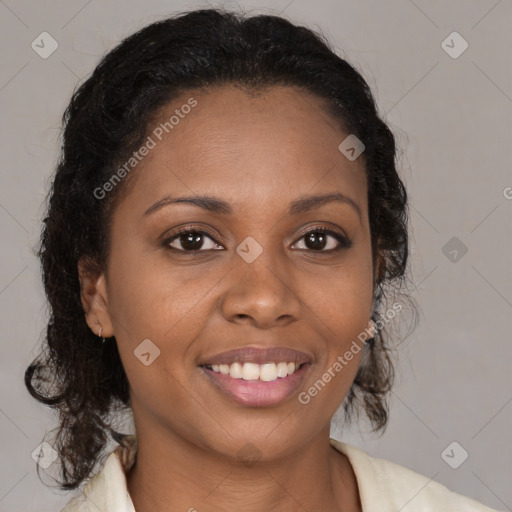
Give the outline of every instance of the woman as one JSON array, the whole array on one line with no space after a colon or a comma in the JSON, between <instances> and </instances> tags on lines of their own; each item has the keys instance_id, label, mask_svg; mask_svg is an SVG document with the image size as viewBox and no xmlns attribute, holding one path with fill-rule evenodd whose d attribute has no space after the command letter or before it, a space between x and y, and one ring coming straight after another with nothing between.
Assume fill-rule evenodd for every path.
<instances>
[{"instance_id":1,"label":"woman","mask_svg":"<svg viewBox=\"0 0 512 512\"><path fill-rule=\"evenodd\" d=\"M402 301L388 302L386 290L400 290L405 282L408 251L406 191L395 169L394 136L378 116L368 85L356 70L332 52L319 35L274 16L243 17L213 9L195 11L149 25L128 38L103 58L91 77L75 93L64 115L65 128L62 154L52 186L40 252L44 281L51 310L45 353L26 370L26 385L35 398L59 410L61 420L55 445L61 461L61 488L74 489L87 481L82 493L70 501L63 511L143 512L159 510L217 511L322 510L351 512L430 511L488 511L492 510L404 467L371 457L352 446L330 439L330 419L342 403L348 421L360 405L378 432L387 424L387 398L394 377L385 325L402 310ZM117 410L132 410L136 434L121 436L114 428ZM119 445L102 463L109 432Z\"/></svg>"}]
</instances>

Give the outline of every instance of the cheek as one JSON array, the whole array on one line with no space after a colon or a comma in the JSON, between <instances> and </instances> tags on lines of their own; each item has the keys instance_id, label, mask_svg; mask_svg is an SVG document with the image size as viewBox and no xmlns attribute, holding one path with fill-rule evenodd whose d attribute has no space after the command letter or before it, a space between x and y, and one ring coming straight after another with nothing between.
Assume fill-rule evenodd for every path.
<instances>
[{"instance_id":1,"label":"cheek","mask_svg":"<svg viewBox=\"0 0 512 512\"><path fill-rule=\"evenodd\" d=\"M328 280L322 280L322 285L310 283L310 289L308 295L311 308L320 320L316 322L326 342L326 349L319 364L320 377L333 383L328 385L338 393L344 390L348 391L358 369L362 355L364 343L368 336L365 330L368 326L372 307L373 297L372 261L370 256L369 246L366 250L356 251L339 267L337 272L333 272Z\"/></svg>"},{"instance_id":2,"label":"cheek","mask_svg":"<svg viewBox=\"0 0 512 512\"><path fill-rule=\"evenodd\" d=\"M210 314L207 292L221 277L212 272L206 274L198 268L189 267L187 274L174 267L162 256L131 257L131 251L124 245L122 255L118 253L117 266L113 264L110 272L109 307L121 359L132 388L142 393L146 389L155 389L159 387L167 389L176 388L176 383L172 384L174 379L185 380L187 352L198 338Z\"/></svg>"},{"instance_id":3,"label":"cheek","mask_svg":"<svg viewBox=\"0 0 512 512\"><path fill-rule=\"evenodd\" d=\"M335 271L331 272L320 281L312 279L309 285L310 290L308 294L311 298L312 304L322 317L326 319L326 323L334 334L344 333L343 338L351 337L358 334L358 330L366 327L370 316L373 299L373 285L372 262L366 251L355 251Z\"/></svg>"},{"instance_id":4,"label":"cheek","mask_svg":"<svg viewBox=\"0 0 512 512\"><path fill-rule=\"evenodd\" d=\"M131 344L146 338L161 339L181 319L187 316L204 293L204 286L200 279L184 279L183 272L171 265L160 251L143 254L138 247L133 248L126 243L118 253L117 258L113 257L110 271L109 308L115 322L119 323L119 332L115 334L125 339L129 339Z\"/></svg>"}]
</instances>

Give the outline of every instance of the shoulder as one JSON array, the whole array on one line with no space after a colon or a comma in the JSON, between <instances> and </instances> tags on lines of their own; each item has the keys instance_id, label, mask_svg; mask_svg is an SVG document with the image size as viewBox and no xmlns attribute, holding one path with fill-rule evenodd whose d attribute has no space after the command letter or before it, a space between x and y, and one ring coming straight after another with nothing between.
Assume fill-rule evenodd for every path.
<instances>
[{"instance_id":1,"label":"shoulder","mask_svg":"<svg viewBox=\"0 0 512 512\"><path fill-rule=\"evenodd\" d=\"M330 445L347 456L353 468L357 480L362 503L363 511L388 512L399 510L403 512L451 512L455 510L459 512L498 512L474 500L451 491L445 486L434 480L390 461L373 457L355 447L331 438Z\"/></svg>"}]
</instances>

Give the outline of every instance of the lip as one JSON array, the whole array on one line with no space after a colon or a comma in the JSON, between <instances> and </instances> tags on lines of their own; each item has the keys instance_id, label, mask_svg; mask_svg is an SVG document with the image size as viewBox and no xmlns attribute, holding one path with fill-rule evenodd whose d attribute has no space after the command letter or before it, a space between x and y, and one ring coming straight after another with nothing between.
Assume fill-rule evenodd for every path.
<instances>
[{"instance_id":1,"label":"lip","mask_svg":"<svg viewBox=\"0 0 512 512\"><path fill-rule=\"evenodd\" d=\"M266 407L277 406L286 400L297 391L304 381L311 367L311 363L305 362L302 366L291 375L268 382L257 380L250 380L236 379L229 376L218 373L204 366L200 366L199 370L203 372L211 383L238 404L248 407Z\"/></svg>"},{"instance_id":2,"label":"lip","mask_svg":"<svg viewBox=\"0 0 512 512\"><path fill-rule=\"evenodd\" d=\"M235 349L220 353L210 357L205 357L203 361L199 363L200 367L224 364L230 365L237 362L242 364L247 362L249 363L262 364L274 362L292 362L299 366L305 363L312 363L312 357L303 352L284 347L261 348L252 346L248 346L239 349Z\"/></svg>"}]
</instances>

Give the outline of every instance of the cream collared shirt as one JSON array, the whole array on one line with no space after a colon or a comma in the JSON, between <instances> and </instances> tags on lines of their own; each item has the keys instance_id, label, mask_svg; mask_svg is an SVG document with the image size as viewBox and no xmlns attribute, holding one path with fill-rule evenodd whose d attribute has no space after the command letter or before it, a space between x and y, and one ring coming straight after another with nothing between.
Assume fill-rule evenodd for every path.
<instances>
[{"instance_id":1,"label":"cream collared shirt","mask_svg":"<svg viewBox=\"0 0 512 512\"><path fill-rule=\"evenodd\" d=\"M389 461L372 457L359 449L337 440L330 439L331 446L346 455L352 466L356 476L363 512L499 512L476 501L453 492L443 485L427 477ZM124 443L110 453L101 471L91 478L79 496L74 497L60 512L136 512L127 489L125 474L133 465L136 451L136 438L130 435L124 437Z\"/></svg>"}]
</instances>

